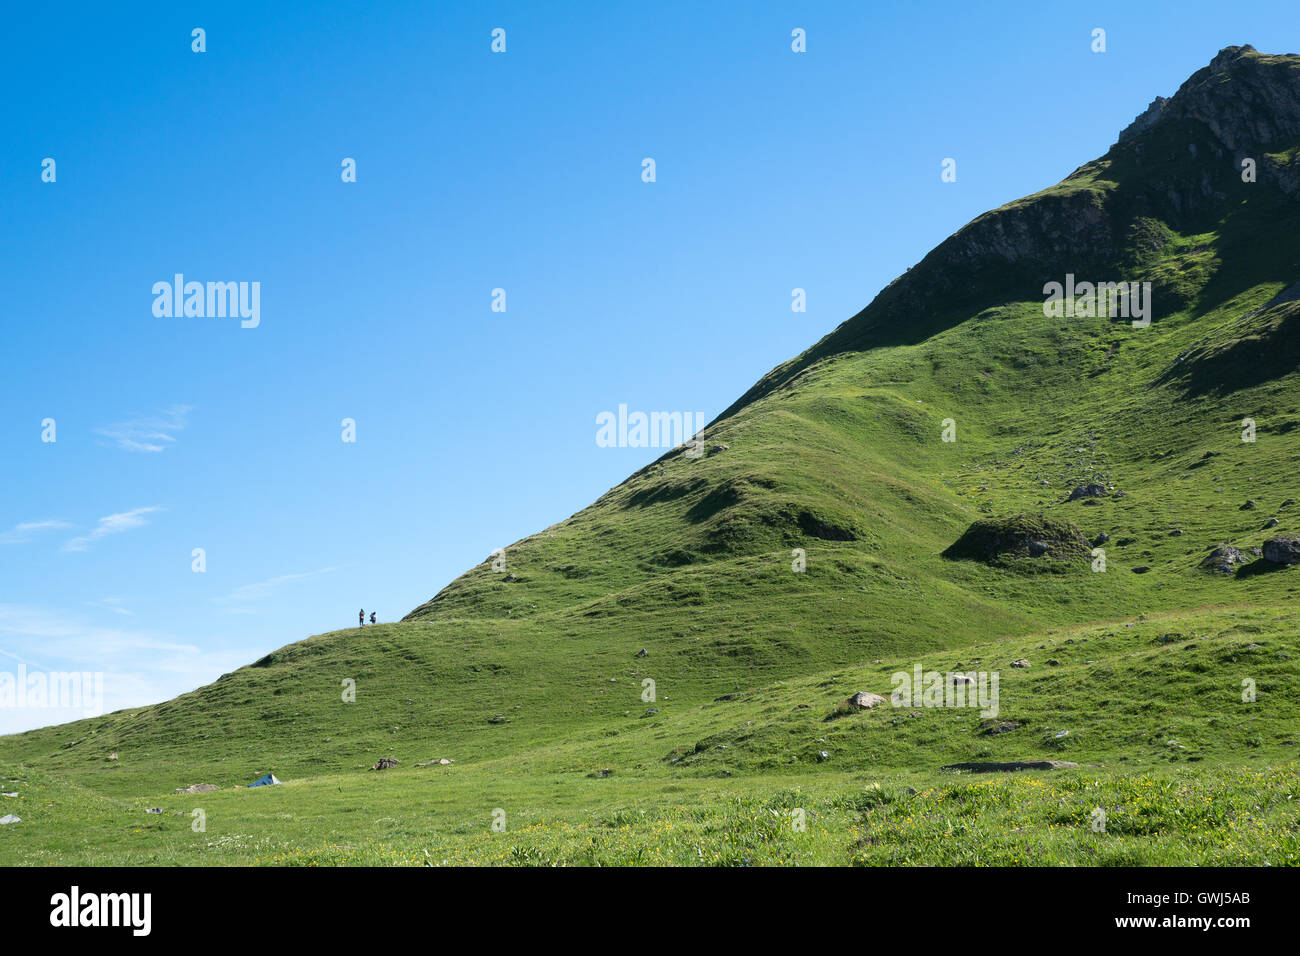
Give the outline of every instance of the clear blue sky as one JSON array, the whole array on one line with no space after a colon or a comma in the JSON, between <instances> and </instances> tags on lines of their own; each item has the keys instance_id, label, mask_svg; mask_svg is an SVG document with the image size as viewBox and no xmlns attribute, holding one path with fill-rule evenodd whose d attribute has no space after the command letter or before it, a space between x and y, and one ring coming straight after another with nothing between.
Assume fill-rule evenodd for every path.
<instances>
[{"instance_id":1,"label":"clear blue sky","mask_svg":"<svg viewBox=\"0 0 1300 956\"><path fill-rule=\"evenodd\" d=\"M595 415L618 408L719 412L767 370L803 349L867 303L879 289L979 212L1052 184L1107 149L1123 126L1228 45L1250 43L1267 52L1300 51L1295 2L1183 3L689 3L8 5L0 41L0 256L3 374L0 386L0 668L103 670L108 709L171 698L292 640L354 624L359 606L394 621L493 550L572 514L660 452L595 445ZM180 272L190 279L261 282L261 326L242 330L237 319L155 318L151 286ZM0 709L0 733L63 720L66 712ZM358 182L340 182L342 158L356 158ZM1090 51L1092 28L1107 29L1107 53ZM957 183L940 182L943 158L957 159ZM807 30L807 53L791 53L792 28ZM792 288L807 289L807 312L790 311ZM340 441L342 418L357 420L356 444ZM207 52L191 52L192 28L206 29ZM642 158L656 159L657 182L641 182ZM191 572L193 548L206 549L207 573ZM490 52L495 27L506 29L507 53ZM57 442L41 442L42 419L56 419ZM43 158L56 159L57 182L41 182ZM507 291L507 312L490 310L495 287Z\"/></svg>"}]
</instances>

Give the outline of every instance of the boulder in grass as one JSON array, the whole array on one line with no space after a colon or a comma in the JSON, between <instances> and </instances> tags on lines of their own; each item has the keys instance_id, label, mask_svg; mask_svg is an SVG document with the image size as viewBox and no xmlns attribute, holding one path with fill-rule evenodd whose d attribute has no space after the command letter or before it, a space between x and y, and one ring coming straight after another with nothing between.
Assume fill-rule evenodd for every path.
<instances>
[{"instance_id":1,"label":"boulder in grass","mask_svg":"<svg viewBox=\"0 0 1300 956\"><path fill-rule=\"evenodd\" d=\"M1292 535L1271 538L1263 542L1262 553L1264 559L1276 564L1288 565L1300 563L1300 537Z\"/></svg>"},{"instance_id":2,"label":"boulder in grass","mask_svg":"<svg viewBox=\"0 0 1300 956\"><path fill-rule=\"evenodd\" d=\"M871 709L882 703L888 699L880 695L864 692L857 692L842 702L842 706L846 709Z\"/></svg>"},{"instance_id":3,"label":"boulder in grass","mask_svg":"<svg viewBox=\"0 0 1300 956\"><path fill-rule=\"evenodd\" d=\"M980 732L985 735L990 736L996 736L1019 729L1022 725L1019 721L1007 720L988 719L981 722L980 727Z\"/></svg>"},{"instance_id":4,"label":"boulder in grass","mask_svg":"<svg viewBox=\"0 0 1300 956\"><path fill-rule=\"evenodd\" d=\"M1206 558L1201 561L1200 565L1202 569L1225 574L1231 574L1236 565L1244 564L1245 560L1240 550L1225 544L1214 548Z\"/></svg>"},{"instance_id":5,"label":"boulder in grass","mask_svg":"<svg viewBox=\"0 0 1300 956\"><path fill-rule=\"evenodd\" d=\"M1011 662L1010 666L1014 668L1028 668L1031 666L1028 660L1023 658Z\"/></svg>"},{"instance_id":6,"label":"boulder in grass","mask_svg":"<svg viewBox=\"0 0 1300 956\"><path fill-rule=\"evenodd\" d=\"M1067 500L1073 501L1082 498L1092 498L1103 497L1108 493L1103 485L1095 483L1089 483L1077 486L1072 490Z\"/></svg>"},{"instance_id":7,"label":"boulder in grass","mask_svg":"<svg viewBox=\"0 0 1300 956\"><path fill-rule=\"evenodd\" d=\"M376 771L389 769L398 765L399 761L395 758L380 758L377 762L371 769Z\"/></svg>"}]
</instances>

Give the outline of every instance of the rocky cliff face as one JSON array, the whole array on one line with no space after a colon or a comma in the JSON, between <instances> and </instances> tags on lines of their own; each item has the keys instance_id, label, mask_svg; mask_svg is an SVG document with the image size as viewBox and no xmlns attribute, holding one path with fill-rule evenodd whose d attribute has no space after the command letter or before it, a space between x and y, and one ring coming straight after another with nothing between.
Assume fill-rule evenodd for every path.
<instances>
[{"instance_id":1,"label":"rocky cliff face","mask_svg":"<svg viewBox=\"0 0 1300 956\"><path fill-rule=\"evenodd\" d=\"M1295 56L1273 56L1261 54L1249 45L1228 47L1219 52L1208 66L1194 73L1170 99L1157 98L1150 108L1119 136L1122 143L1160 122L1170 119L1195 121L1205 126L1216 140L1228 150L1236 152L1258 151L1300 137L1300 70Z\"/></svg>"},{"instance_id":2,"label":"rocky cliff face","mask_svg":"<svg viewBox=\"0 0 1300 956\"><path fill-rule=\"evenodd\" d=\"M1286 156L1269 155L1289 151L1300 141L1300 57L1262 55L1250 45L1226 47L1206 67L1192 75L1170 99L1158 99L1120 135L1118 144L1141 150L1143 133L1176 124L1199 135L1187 144L1192 155L1226 161L1238 170L1244 158L1256 160L1259 181L1270 181L1288 195L1300 198L1300 166Z\"/></svg>"}]
</instances>

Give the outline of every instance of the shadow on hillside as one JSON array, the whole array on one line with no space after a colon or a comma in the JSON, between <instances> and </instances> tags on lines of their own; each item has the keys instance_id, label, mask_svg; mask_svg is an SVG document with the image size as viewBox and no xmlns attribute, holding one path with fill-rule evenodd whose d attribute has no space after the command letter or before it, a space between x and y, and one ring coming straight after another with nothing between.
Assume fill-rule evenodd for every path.
<instances>
[{"instance_id":1,"label":"shadow on hillside","mask_svg":"<svg viewBox=\"0 0 1300 956\"><path fill-rule=\"evenodd\" d=\"M1247 578L1259 575L1283 571L1287 570L1290 566L1269 561L1261 557L1250 563L1239 567L1236 572L1236 578Z\"/></svg>"},{"instance_id":2,"label":"shadow on hillside","mask_svg":"<svg viewBox=\"0 0 1300 956\"><path fill-rule=\"evenodd\" d=\"M1293 302L1276 306L1245 317L1226 332L1235 337L1215 342L1205 340L1183 356L1156 380L1156 384L1174 384L1188 397L1198 397L1209 394L1223 395L1278 379L1300 368L1300 303Z\"/></svg>"}]
</instances>

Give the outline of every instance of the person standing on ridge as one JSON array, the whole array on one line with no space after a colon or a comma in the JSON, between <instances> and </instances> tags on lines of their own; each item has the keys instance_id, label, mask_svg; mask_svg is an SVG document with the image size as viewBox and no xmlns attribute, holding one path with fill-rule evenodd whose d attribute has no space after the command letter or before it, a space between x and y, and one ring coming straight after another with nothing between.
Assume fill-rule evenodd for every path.
<instances>
[{"instance_id":1,"label":"person standing on ridge","mask_svg":"<svg viewBox=\"0 0 1300 956\"><path fill-rule=\"evenodd\" d=\"M365 622L365 614L364 609L359 609L359 626L364 628Z\"/></svg>"},{"instance_id":2,"label":"person standing on ridge","mask_svg":"<svg viewBox=\"0 0 1300 956\"><path fill-rule=\"evenodd\" d=\"M376 612L372 611L369 619L369 623L373 625L376 623Z\"/></svg>"}]
</instances>

